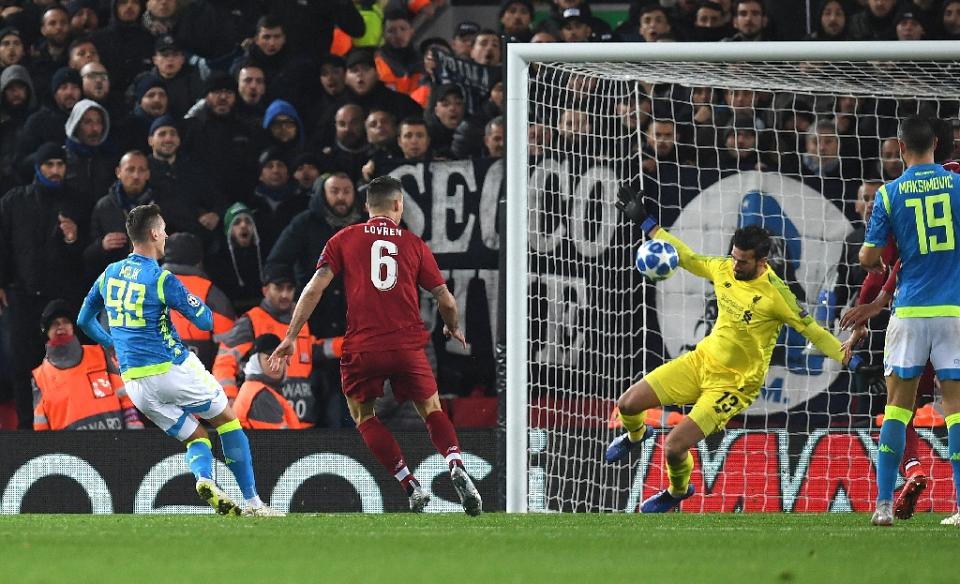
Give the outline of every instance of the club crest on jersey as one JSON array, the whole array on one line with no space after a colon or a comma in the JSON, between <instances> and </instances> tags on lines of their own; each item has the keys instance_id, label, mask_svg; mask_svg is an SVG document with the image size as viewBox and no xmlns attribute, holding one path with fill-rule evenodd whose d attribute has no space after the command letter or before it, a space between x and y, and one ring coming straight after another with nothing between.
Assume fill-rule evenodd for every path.
<instances>
[{"instance_id":1,"label":"club crest on jersey","mask_svg":"<svg viewBox=\"0 0 960 584\"><path fill-rule=\"evenodd\" d=\"M188 305L194 308L200 307L201 301L196 295L189 294L187 298Z\"/></svg>"}]
</instances>

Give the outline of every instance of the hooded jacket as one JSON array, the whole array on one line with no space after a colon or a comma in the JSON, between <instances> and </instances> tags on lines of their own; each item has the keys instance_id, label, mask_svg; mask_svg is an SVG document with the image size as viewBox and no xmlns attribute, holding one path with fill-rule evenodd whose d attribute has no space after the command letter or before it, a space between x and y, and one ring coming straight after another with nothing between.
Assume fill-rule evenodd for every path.
<instances>
[{"instance_id":1,"label":"hooded jacket","mask_svg":"<svg viewBox=\"0 0 960 584\"><path fill-rule=\"evenodd\" d=\"M78 101L71 111L64 128L67 138L69 149L71 141L76 146L83 148L92 148L102 146L107 140L109 136L110 126L110 119L109 114L105 108L93 100L87 99L83 99ZM94 145L82 145L75 135L82 117L89 109L96 109L100 111L103 117L104 129L101 139Z\"/></svg>"},{"instance_id":2,"label":"hooded jacket","mask_svg":"<svg viewBox=\"0 0 960 584\"><path fill-rule=\"evenodd\" d=\"M232 301L237 313L242 313L259 304L262 298L261 283L263 262L260 239L252 209L241 203L236 203L225 211L223 224L225 239L205 263L207 269L214 284L224 292ZM249 216L253 222L253 244L245 248L236 247L230 235L234 222L242 215Z\"/></svg>"},{"instance_id":3,"label":"hooded jacket","mask_svg":"<svg viewBox=\"0 0 960 584\"><path fill-rule=\"evenodd\" d=\"M110 129L110 117L106 109L92 100L82 99L74 106L65 125L67 154L66 159L67 169L64 181L79 193L86 219L99 198L105 194L116 179L115 170L118 159L112 148L112 144L108 142ZM98 109L103 116L104 130L100 140L94 145L81 144L75 136L82 117L89 109Z\"/></svg>"},{"instance_id":4,"label":"hooded jacket","mask_svg":"<svg viewBox=\"0 0 960 584\"><path fill-rule=\"evenodd\" d=\"M285 100L277 99L270 103L263 117L262 128L265 132L270 142L275 148L279 149L283 157L287 160L288 164L302 152L305 141L305 128L301 118L293 105ZM284 115L290 117L296 122L298 130L296 139L290 142L282 143L275 140L269 130L269 126L278 115Z\"/></svg>"},{"instance_id":5,"label":"hooded jacket","mask_svg":"<svg viewBox=\"0 0 960 584\"><path fill-rule=\"evenodd\" d=\"M28 103L26 109L28 113L36 110L38 106L38 101L36 96L32 79L27 69L22 65L16 64L4 68L0 74L0 94L5 91L9 84L14 81L19 81L25 84L28 88L29 92ZM3 115L9 115L8 111Z\"/></svg>"},{"instance_id":6,"label":"hooded jacket","mask_svg":"<svg viewBox=\"0 0 960 584\"><path fill-rule=\"evenodd\" d=\"M21 65L12 65L5 68L0 75L0 97L11 83L19 81L27 86L28 96L26 106L16 109L8 108L5 100L0 101L0 162L0 194L6 193L9 189L20 183L17 176L16 161L16 154L19 142L21 141L26 121L30 113L36 110L37 102L31 78L26 68Z\"/></svg>"},{"instance_id":7,"label":"hooded jacket","mask_svg":"<svg viewBox=\"0 0 960 584\"><path fill-rule=\"evenodd\" d=\"M848 40L848 35L851 23L851 15L844 2L840 1L838 3L845 16L845 23L840 35L834 36L827 35L823 30L822 25L822 15L828 4L835 2L839 0L820 0L813 16L814 31L807 37L808 40L827 41L835 41Z\"/></svg>"},{"instance_id":8,"label":"hooded jacket","mask_svg":"<svg viewBox=\"0 0 960 584\"><path fill-rule=\"evenodd\" d=\"M316 270L316 263L328 240L343 227L359 222L361 218L356 199L353 207L345 217L336 216L326 203L323 186L327 177L321 177L314 183L308 209L297 215L283 231L274 246L267 260L269 264L277 263L293 266L298 289L303 289ZM341 279L337 278L331 283L314 312L310 322L314 335L320 338L342 336L345 331L346 306Z\"/></svg>"}]
</instances>

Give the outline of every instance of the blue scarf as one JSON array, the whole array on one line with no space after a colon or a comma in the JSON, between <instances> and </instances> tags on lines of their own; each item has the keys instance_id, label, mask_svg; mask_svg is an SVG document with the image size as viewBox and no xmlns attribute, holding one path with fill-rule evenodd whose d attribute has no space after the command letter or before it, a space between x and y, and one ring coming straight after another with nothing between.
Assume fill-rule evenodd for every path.
<instances>
[{"instance_id":1,"label":"blue scarf","mask_svg":"<svg viewBox=\"0 0 960 584\"><path fill-rule=\"evenodd\" d=\"M54 182L46 178L41 172L39 163L36 163L34 167L35 169L35 175L37 182L46 188L51 189L61 189L63 185L62 182Z\"/></svg>"}]
</instances>

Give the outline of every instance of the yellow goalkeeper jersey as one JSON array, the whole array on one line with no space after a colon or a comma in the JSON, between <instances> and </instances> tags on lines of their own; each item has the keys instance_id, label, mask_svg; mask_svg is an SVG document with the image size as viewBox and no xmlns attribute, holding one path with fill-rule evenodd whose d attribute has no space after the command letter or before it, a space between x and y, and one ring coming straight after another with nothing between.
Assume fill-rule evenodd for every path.
<instances>
[{"instance_id":1,"label":"yellow goalkeeper jersey","mask_svg":"<svg viewBox=\"0 0 960 584\"><path fill-rule=\"evenodd\" d=\"M795 296L770 267L754 280L744 281L735 279L732 257L706 256L695 253L684 243L661 227L653 237L673 244L679 253L679 265L688 271L711 281L714 285L718 308L718 317L712 332L697 345L697 350L707 355L715 364L735 372L743 377L743 387L748 390L758 390L765 380L773 350L783 323L794 328L830 358L842 362L843 354L840 341L816 322L799 304Z\"/></svg>"}]
</instances>

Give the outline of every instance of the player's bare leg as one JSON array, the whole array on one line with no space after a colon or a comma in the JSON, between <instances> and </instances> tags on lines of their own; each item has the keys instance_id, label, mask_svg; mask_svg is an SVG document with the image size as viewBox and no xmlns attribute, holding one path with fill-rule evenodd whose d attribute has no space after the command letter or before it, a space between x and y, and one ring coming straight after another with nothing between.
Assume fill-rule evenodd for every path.
<instances>
[{"instance_id":1,"label":"player's bare leg","mask_svg":"<svg viewBox=\"0 0 960 584\"><path fill-rule=\"evenodd\" d=\"M407 495L409 500L411 511L416 512L422 512L431 499L430 494L422 488L420 484L409 470L399 446L392 434L376 415L373 400L362 402L347 397L348 407L352 417L365 443L370 451L385 468L394 475Z\"/></svg>"},{"instance_id":2,"label":"player's bare leg","mask_svg":"<svg viewBox=\"0 0 960 584\"><path fill-rule=\"evenodd\" d=\"M958 506L960 506L960 380L941 380L940 385L943 398L943 404L946 424L948 429L948 457L951 463L955 488L955 495L958 500ZM954 526L960 527L960 510L952 517Z\"/></svg>"},{"instance_id":3,"label":"player's bare leg","mask_svg":"<svg viewBox=\"0 0 960 584\"><path fill-rule=\"evenodd\" d=\"M693 457L689 450L705 437L700 427L691 418L686 417L668 434L664 444L664 454L667 464L667 470L670 483L669 487L661 491L644 501L641 505L641 512L646 513L666 512L679 505L682 500L693 495L695 488L689 483L693 468Z\"/></svg>"},{"instance_id":4,"label":"player's bare leg","mask_svg":"<svg viewBox=\"0 0 960 584\"><path fill-rule=\"evenodd\" d=\"M612 441L605 453L605 460L610 463L626 459L633 447L652 435L652 429L645 425L646 410L661 407L660 401L649 382L644 378L629 387L620 397L618 401L618 415L626 432Z\"/></svg>"},{"instance_id":5,"label":"player's bare leg","mask_svg":"<svg viewBox=\"0 0 960 584\"><path fill-rule=\"evenodd\" d=\"M885 416L879 437L877 467L877 476L878 492L876 506L871 522L878 526L889 526L893 524L893 491L904 448L906 433L906 427L912 417L919 377L904 379L892 372L887 378L888 399L885 409Z\"/></svg>"},{"instance_id":6,"label":"player's bare leg","mask_svg":"<svg viewBox=\"0 0 960 584\"><path fill-rule=\"evenodd\" d=\"M445 459L449 467L452 481L466 513L472 516L478 516L482 511L482 500L472 480L464 468L458 439L454 428L447 415L442 410L438 394L434 394L425 400L413 402L419 414L424 421L432 442L437 450Z\"/></svg>"}]
</instances>

